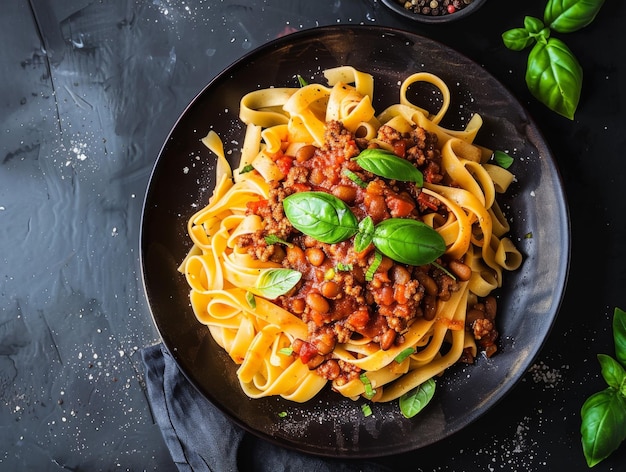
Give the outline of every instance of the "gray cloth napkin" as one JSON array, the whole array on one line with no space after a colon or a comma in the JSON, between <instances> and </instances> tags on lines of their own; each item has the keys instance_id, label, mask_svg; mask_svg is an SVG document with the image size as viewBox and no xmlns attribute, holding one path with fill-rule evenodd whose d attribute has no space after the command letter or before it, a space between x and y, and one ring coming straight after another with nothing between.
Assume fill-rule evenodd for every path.
<instances>
[{"instance_id":1,"label":"gray cloth napkin","mask_svg":"<svg viewBox=\"0 0 626 472\"><path fill-rule=\"evenodd\" d=\"M142 349L141 354L145 369L145 377L148 396L155 420L160 428L173 460L180 472L243 472L247 471L270 472L292 471L305 472L387 472L391 470L366 460L339 460L308 455L272 444L245 431L229 419L191 385L178 368L173 358L161 343Z\"/></svg>"}]
</instances>

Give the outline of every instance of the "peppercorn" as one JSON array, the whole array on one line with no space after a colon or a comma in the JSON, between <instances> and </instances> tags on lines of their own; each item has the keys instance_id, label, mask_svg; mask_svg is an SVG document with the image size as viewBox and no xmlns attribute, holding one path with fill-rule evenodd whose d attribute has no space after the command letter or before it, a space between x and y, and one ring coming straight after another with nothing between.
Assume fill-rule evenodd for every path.
<instances>
[{"instance_id":1,"label":"peppercorn","mask_svg":"<svg viewBox=\"0 0 626 472\"><path fill-rule=\"evenodd\" d=\"M414 13L431 16L437 16L453 14L471 4L473 0L397 0L405 9Z\"/></svg>"}]
</instances>

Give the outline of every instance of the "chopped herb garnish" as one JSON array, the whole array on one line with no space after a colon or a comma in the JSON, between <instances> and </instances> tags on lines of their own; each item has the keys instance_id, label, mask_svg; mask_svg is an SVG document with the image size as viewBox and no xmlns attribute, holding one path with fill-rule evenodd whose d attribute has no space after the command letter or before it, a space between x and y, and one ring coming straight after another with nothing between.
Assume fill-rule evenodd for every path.
<instances>
[{"instance_id":1,"label":"chopped herb garnish","mask_svg":"<svg viewBox=\"0 0 626 472\"><path fill-rule=\"evenodd\" d=\"M288 247L292 247L294 245L293 244L286 241L274 234L270 234L264 237L265 242L269 245L276 244L283 244Z\"/></svg>"},{"instance_id":2,"label":"chopped herb garnish","mask_svg":"<svg viewBox=\"0 0 626 472\"><path fill-rule=\"evenodd\" d=\"M369 379L365 373L361 373L360 377L359 378L362 383L363 383L365 391L364 396L369 399L373 398L377 391L373 388L371 383Z\"/></svg>"},{"instance_id":3,"label":"chopped herb garnish","mask_svg":"<svg viewBox=\"0 0 626 472\"><path fill-rule=\"evenodd\" d=\"M533 233L531 232L529 232L525 234L524 238L527 239L532 239L533 237Z\"/></svg>"},{"instance_id":4,"label":"chopped herb garnish","mask_svg":"<svg viewBox=\"0 0 626 472\"><path fill-rule=\"evenodd\" d=\"M344 169L342 173L357 185L362 188L367 188L368 184L361 179L358 175L348 169Z\"/></svg>"},{"instance_id":5,"label":"chopped herb garnish","mask_svg":"<svg viewBox=\"0 0 626 472\"><path fill-rule=\"evenodd\" d=\"M395 360L397 363L401 363L410 356L416 352L415 348L409 347L400 352L396 357Z\"/></svg>"},{"instance_id":6,"label":"chopped herb garnish","mask_svg":"<svg viewBox=\"0 0 626 472\"><path fill-rule=\"evenodd\" d=\"M349 271L353 270L353 265L340 262L339 262L336 267L336 270L339 271Z\"/></svg>"},{"instance_id":7,"label":"chopped herb garnish","mask_svg":"<svg viewBox=\"0 0 626 472\"><path fill-rule=\"evenodd\" d=\"M324 277L325 280L332 280L335 276L335 270L334 268L330 268L325 272Z\"/></svg>"},{"instance_id":8,"label":"chopped herb garnish","mask_svg":"<svg viewBox=\"0 0 626 472\"><path fill-rule=\"evenodd\" d=\"M254 167L250 164L247 165L240 169L239 174L242 174L250 172L254 170Z\"/></svg>"},{"instance_id":9,"label":"chopped herb garnish","mask_svg":"<svg viewBox=\"0 0 626 472\"><path fill-rule=\"evenodd\" d=\"M255 297L253 293L249 291L247 291L246 294L246 300L249 305L252 309L255 309L256 307L256 302Z\"/></svg>"},{"instance_id":10,"label":"chopped herb garnish","mask_svg":"<svg viewBox=\"0 0 626 472\"><path fill-rule=\"evenodd\" d=\"M375 273L382 261L382 255L380 252L376 251L374 253L374 259L372 263L369 267L365 275L365 280L368 281L372 281Z\"/></svg>"},{"instance_id":11,"label":"chopped herb garnish","mask_svg":"<svg viewBox=\"0 0 626 472\"><path fill-rule=\"evenodd\" d=\"M443 272L454 280L456 280L456 276L440 264L435 261L434 260L431 264Z\"/></svg>"},{"instance_id":12,"label":"chopped herb garnish","mask_svg":"<svg viewBox=\"0 0 626 472\"><path fill-rule=\"evenodd\" d=\"M298 74L297 77L298 82L300 86L300 87L304 87L310 84L308 84L308 83L302 76Z\"/></svg>"},{"instance_id":13,"label":"chopped herb garnish","mask_svg":"<svg viewBox=\"0 0 626 472\"><path fill-rule=\"evenodd\" d=\"M361 409L365 417L368 417L372 415L372 411L370 405L368 404L363 404L362 406L361 404Z\"/></svg>"},{"instance_id":14,"label":"chopped herb garnish","mask_svg":"<svg viewBox=\"0 0 626 472\"><path fill-rule=\"evenodd\" d=\"M278 413L278 415L280 418L284 418L289 414L286 411L282 411Z\"/></svg>"},{"instance_id":15,"label":"chopped herb garnish","mask_svg":"<svg viewBox=\"0 0 626 472\"><path fill-rule=\"evenodd\" d=\"M286 348L281 348L278 352L281 354L288 356L291 356L293 353L293 349L290 347L284 347Z\"/></svg>"}]
</instances>

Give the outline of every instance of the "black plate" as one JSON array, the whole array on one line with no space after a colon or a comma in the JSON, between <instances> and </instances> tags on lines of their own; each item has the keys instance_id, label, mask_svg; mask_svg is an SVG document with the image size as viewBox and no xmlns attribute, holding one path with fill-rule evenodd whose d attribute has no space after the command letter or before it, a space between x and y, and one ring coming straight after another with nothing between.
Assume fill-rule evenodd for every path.
<instances>
[{"instance_id":1,"label":"black plate","mask_svg":"<svg viewBox=\"0 0 626 472\"><path fill-rule=\"evenodd\" d=\"M141 262L145 288L154 321L164 342L181 369L197 389L238 424L261 437L298 450L321 455L352 457L374 457L411 450L439 441L471 423L504 396L513 387L533 361L549 333L559 307L567 276L570 240L568 213L557 168L547 146L530 117L510 93L480 66L447 47L415 34L382 27L358 26L334 26L302 31L269 43L247 55L216 77L188 106L167 139L154 168L145 200L141 237ZM511 169L518 178L501 204L512 223L512 238L526 257L521 269L508 275L499 294L500 351L493 359L478 358L475 365L450 369L439 381L435 398L422 413L412 419L403 419L396 402L372 405L373 415L364 417L360 405L328 390L304 405L277 398L251 400L242 393L230 358L215 344L206 328L196 321L189 304L186 280L176 270L191 245L185 230L188 218L209 199L213 186L215 157L199 142L211 127L220 135L236 162L245 129L238 121L239 100L246 92L268 86L297 86L296 75L301 74L308 80L323 80L322 69L348 64L375 75L375 105L378 110L398 100L399 82L415 71L430 71L442 77L451 88L452 104L445 126L461 128L475 111L482 115L485 123L476 141L492 148L507 151L516 158ZM289 412L286 418L279 418L280 412Z\"/></svg>"}]
</instances>

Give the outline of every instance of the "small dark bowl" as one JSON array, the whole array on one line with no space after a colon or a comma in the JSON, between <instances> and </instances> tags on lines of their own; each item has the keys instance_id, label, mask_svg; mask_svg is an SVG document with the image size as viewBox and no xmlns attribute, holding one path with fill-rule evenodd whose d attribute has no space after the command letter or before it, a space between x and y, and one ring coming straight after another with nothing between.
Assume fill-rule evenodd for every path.
<instances>
[{"instance_id":1,"label":"small dark bowl","mask_svg":"<svg viewBox=\"0 0 626 472\"><path fill-rule=\"evenodd\" d=\"M407 9L397 0L381 0L383 4L395 12L404 17L418 22L430 24L448 23L462 19L470 15L475 12L486 3L486 0L475 0L463 8L456 11L454 13L434 16L425 14L417 13Z\"/></svg>"}]
</instances>

